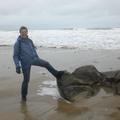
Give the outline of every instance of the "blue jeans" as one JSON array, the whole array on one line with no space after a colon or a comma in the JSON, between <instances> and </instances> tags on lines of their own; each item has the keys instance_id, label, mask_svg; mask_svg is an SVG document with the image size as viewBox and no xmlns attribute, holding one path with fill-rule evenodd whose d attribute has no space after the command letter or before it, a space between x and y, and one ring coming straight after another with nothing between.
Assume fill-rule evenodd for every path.
<instances>
[{"instance_id":1,"label":"blue jeans","mask_svg":"<svg viewBox=\"0 0 120 120\"><path fill-rule=\"evenodd\" d=\"M25 68L22 69L23 73L23 78L24 78L22 83L21 92L22 96L26 96L28 92L28 85L30 78L30 73L31 67L26 68L24 69ZM58 71L53 68L49 63L49 62L46 61L39 58L35 60L33 64L33 65L37 66L44 67L54 76L56 76L58 72Z\"/></svg>"}]
</instances>

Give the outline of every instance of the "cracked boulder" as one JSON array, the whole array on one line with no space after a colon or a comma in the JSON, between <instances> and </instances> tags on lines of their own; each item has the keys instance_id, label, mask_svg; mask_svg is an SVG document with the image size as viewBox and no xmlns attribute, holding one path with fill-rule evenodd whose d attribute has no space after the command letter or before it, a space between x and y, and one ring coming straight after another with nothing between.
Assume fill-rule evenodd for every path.
<instances>
[{"instance_id":1,"label":"cracked boulder","mask_svg":"<svg viewBox=\"0 0 120 120\"><path fill-rule=\"evenodd\" d=\"M120 94L120 70L116 70L118 71L111 71L102 73L103 75L103 79L104 77L103 81L108 84L110 84L108 85L112 87L112 83L116 84L116 91L119 96Z\"/></svg>"},{"instance_id":2,"label":"cracked boulder","mask_svg":"<svg viewBox=\"0 0 120 120\"><path fill-rule=\"evenodd\" d=\"M101 73L92 65L86 65L88 66L83 66L78 68L72 73L76 78L81 79L85 82L86 82L92 85L99 83L101 81L102 81L103 78L102 77Z\"/></svg>"},{"instance_id":3,"label":"cracked boulder","mask_svg":"<svg viewBox=\"0 0 120 120\"><path fill-rule=\"evenodd\" d=\"M65 72L64 74L61 78L57 79L57 84L60 95L67 100L73 102L74 100L73 98L80 93L85 92L86 92L87 95L85 96L91 96L93 93L93 89L85 82L81 79L79 79L75 77L70 73L66 71Z\"/></svg>"},{"instance_id":4,"label":"cracked boulder","mask_svg":"<svg viewBox=\"0 0 120 120\"><path fill-rule=\"evenodd\" d=\"M120 71L118 70L116 71L110 71L102 73L104 81L111 82L115 82L120 81Z\"/></svg>"}]
</instances>

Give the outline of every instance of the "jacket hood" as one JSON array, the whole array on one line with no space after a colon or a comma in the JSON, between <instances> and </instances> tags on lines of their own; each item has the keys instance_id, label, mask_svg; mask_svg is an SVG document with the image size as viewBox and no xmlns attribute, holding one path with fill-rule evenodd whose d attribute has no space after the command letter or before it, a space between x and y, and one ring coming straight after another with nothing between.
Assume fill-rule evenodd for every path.
<instances>
[{"instance_id":1,"label":"jacket hood","mask_svg":"<svg viewBox=\"0 0 120 120\"><path fill-rule=\"evenodd\" d=\"M25 41L29 40L28 36L25 38L20 37L22 36L18 36L17 41Z\"/></svg>"}]
</instances>

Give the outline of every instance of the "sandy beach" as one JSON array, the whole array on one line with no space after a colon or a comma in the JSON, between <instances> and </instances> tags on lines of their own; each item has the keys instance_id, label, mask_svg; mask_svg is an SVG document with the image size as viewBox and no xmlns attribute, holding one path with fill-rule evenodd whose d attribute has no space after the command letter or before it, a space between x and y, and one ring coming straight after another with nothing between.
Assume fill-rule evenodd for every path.
<instances>
[{"instance_id":1,"label":"sandy beach","mask_svg":"<svg viewBox=\"0 0 120 120\"><path fill-rule=\"evenodd\" d=\"M116 120L120 120L120 96L117 96L114 89L106 88L101 88L99 92L94 96L88 99L86 99L79 95L76 98L77 101L73 103L69 103L62 99L53 99L53 96L47 95L41 96L37 94L39 87L44 81L49 80L56 80L46 69L39 67L32 67L31 74L31 79L29 85L29 93L27 97L27 102L21 102L21 94L20 94L22 79L22 74L16 74L12 56L13 52L13 46L0 46L0 83L0 120L62 120ZM77 68L84 65L93 65L101 72L115 70L120 70L120 51L114 50L116 51L108 50L88 50L68 49L46 48L38 47L37 51L40 57L41 58L46 60L50 62L56 69L61 70L66 70L72 72Z\"/></svg>"}]
</instances>

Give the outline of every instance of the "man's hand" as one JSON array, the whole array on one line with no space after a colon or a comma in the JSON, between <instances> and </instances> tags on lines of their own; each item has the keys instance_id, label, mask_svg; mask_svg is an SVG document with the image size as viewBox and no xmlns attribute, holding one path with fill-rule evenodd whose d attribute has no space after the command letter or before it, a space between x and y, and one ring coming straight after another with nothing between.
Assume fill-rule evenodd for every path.
<instances>
[{"instance_id":1,"label":"man's hand","mask_svg":"<svg viewBox=\"0 0 120 120\"><path fill-rule=\"evenodd\" d=\"M20 74L21 72L21 71L20 67L17 67L16 69L16 73Z\"/></svg>"}]
</instances>

